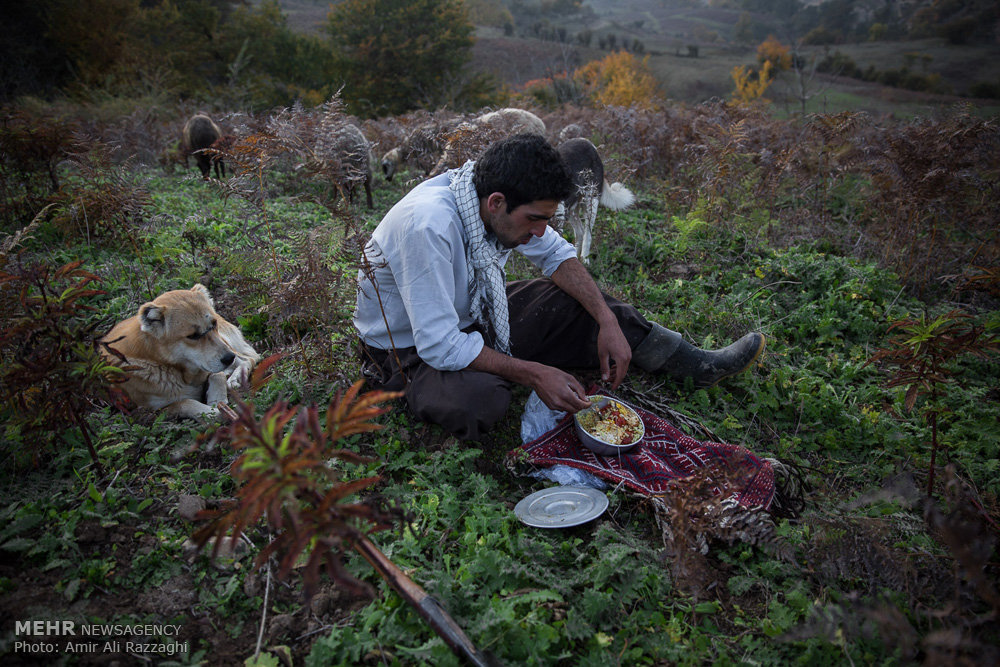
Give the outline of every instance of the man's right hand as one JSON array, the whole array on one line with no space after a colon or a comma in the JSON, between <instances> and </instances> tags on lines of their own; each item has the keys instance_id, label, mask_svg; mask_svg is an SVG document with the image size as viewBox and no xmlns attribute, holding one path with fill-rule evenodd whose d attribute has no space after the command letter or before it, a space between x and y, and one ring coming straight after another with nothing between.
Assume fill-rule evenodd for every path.
<instances>
[{"instance_id":1,"label":"man's right hand","mask_svg":"<svg viewBox=\"0 0 1000 667\"><path fill-rule=\"evenodd\" d=\"M546 405L551 409L575 413L590 406L590 402L586 398L586 390L574 376L559 369L553 367L537 364L540 368L536 370L537 380L531 386Z\"/></svg>"}]
</instances>

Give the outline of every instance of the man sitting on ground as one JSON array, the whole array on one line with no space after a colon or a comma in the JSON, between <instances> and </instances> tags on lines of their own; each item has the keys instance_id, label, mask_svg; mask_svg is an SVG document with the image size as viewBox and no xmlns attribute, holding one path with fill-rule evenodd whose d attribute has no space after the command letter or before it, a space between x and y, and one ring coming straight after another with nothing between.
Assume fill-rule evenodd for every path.
<instances>
[{"instance_id":1,"label":"man sitting on ground","mask_svg":"<svg viewBox=\"0 0 1000 667\"><path fill-rule=\"evenodd\" d=\"M521 134L493 143L478 160L420 183L386 214L364 249L368 266L359 271L359 290L355 317L365 372L380 389L404 391L408 405L418 418L438 424L461 439L478 439L502 418L511 400L513 383L531 387L549 408L573 413L588 406L585 388L566 368L600 368L603 380L617 389L632 362L645 370L663 372L679 380L690 376L696 386L709 386L748 368L764 348L764 335L752 332L721 351L703 351L682 340L680 334L646 320L634 307L602 293L576 255L575 248L548 225L560 202L572 194L572 177L556 150L540 135ZM547 278L505 283L504 265L512 248L526 256Z\"/></svg>"}]
</instances>

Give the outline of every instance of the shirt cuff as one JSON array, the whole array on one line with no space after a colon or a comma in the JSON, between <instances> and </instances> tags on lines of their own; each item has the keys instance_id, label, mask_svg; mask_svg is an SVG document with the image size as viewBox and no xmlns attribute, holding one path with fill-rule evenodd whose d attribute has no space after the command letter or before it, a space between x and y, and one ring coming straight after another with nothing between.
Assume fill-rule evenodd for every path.
<instances>
[{"instance_id":1,"label":"shirt cuff","mask_svg":"<svg viewBox=\"0 0 1000 667\"><path fill-rule=\"evenodd\" d=\"M469 333L459 332L424 349L418 345L417 351L422 360L433 368L440 371L457 371L465 369L477 358L485 345L485 341L479 332L475 331Z\"/></svg>"}]
</instances>

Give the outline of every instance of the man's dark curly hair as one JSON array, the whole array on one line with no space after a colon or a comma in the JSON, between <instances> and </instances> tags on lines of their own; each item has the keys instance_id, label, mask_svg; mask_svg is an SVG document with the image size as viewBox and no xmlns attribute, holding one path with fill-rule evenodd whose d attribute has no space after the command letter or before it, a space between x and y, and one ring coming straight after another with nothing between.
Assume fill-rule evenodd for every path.
<instances>
[{"instance_id":1,"label":"man's dark curly hair","mask_svg":"<svg viewBox=\"0 0 1000 667\"><path fill-rule=\"evenodd\" d=\"M473 172L473 184L479 197L484 198L495 192L501 192L506 200L508 214L520 205L542 200L563 201L572 194L574 186L571 174L558 152L541 135L524 133L515 135L491 144L476 161Z\"/></svg>"}]
</instances>

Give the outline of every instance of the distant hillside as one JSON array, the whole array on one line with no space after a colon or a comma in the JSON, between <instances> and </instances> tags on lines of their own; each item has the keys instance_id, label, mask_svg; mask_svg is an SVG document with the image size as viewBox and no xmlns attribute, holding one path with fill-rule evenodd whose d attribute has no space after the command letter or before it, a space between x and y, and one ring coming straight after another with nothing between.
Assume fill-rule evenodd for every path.
<instances>
[{"instance_id":1,"label":"distant hillside","mask_svg":"<svg viewBox=\"0 0 1000 667\"><path fill-rule=\"evenodd\" d=\"M775 8L780 0L740 0L706 3L684 0L585 0L579 10L567 13L541 12L541 3L528 0L497 2L512 11L513 25L478 26L472 61L473 70L490 72L501 82L515 89L527 81L571 70L623 47L648 58L668 98L693 104L714 97L727 97L732 91L732 67L756 64L756 45L770 34L791 45L796 27L763 11L747 11L744 7ZM848 41L804 47L803 54L820 56L840 52L862 69L912 68L919 73L939 74L946 94L916 94L842 76L820 77L829 90L824 103L828 109L858 106L858 100L870 99L870 109L881 112L900 102L920 105L932 102L951 104L967 95L978 85L994 86L1000 91L1000 44L951 44L944 37L928 36L918 40ZM321 33L330 4L327 0L283 0L281 5L291 27L301 32ZM816 7L853 6L855 15L870 20L884 3L875 0L865 3L846 0L810 3ZM920 0L903 4L907 16L931 14L941 3L936 0ZM975 0L966 4L967 12L983 4ZM776 83L771 93L779 95L781 86Z\"/></svg>"}]
</instances>

